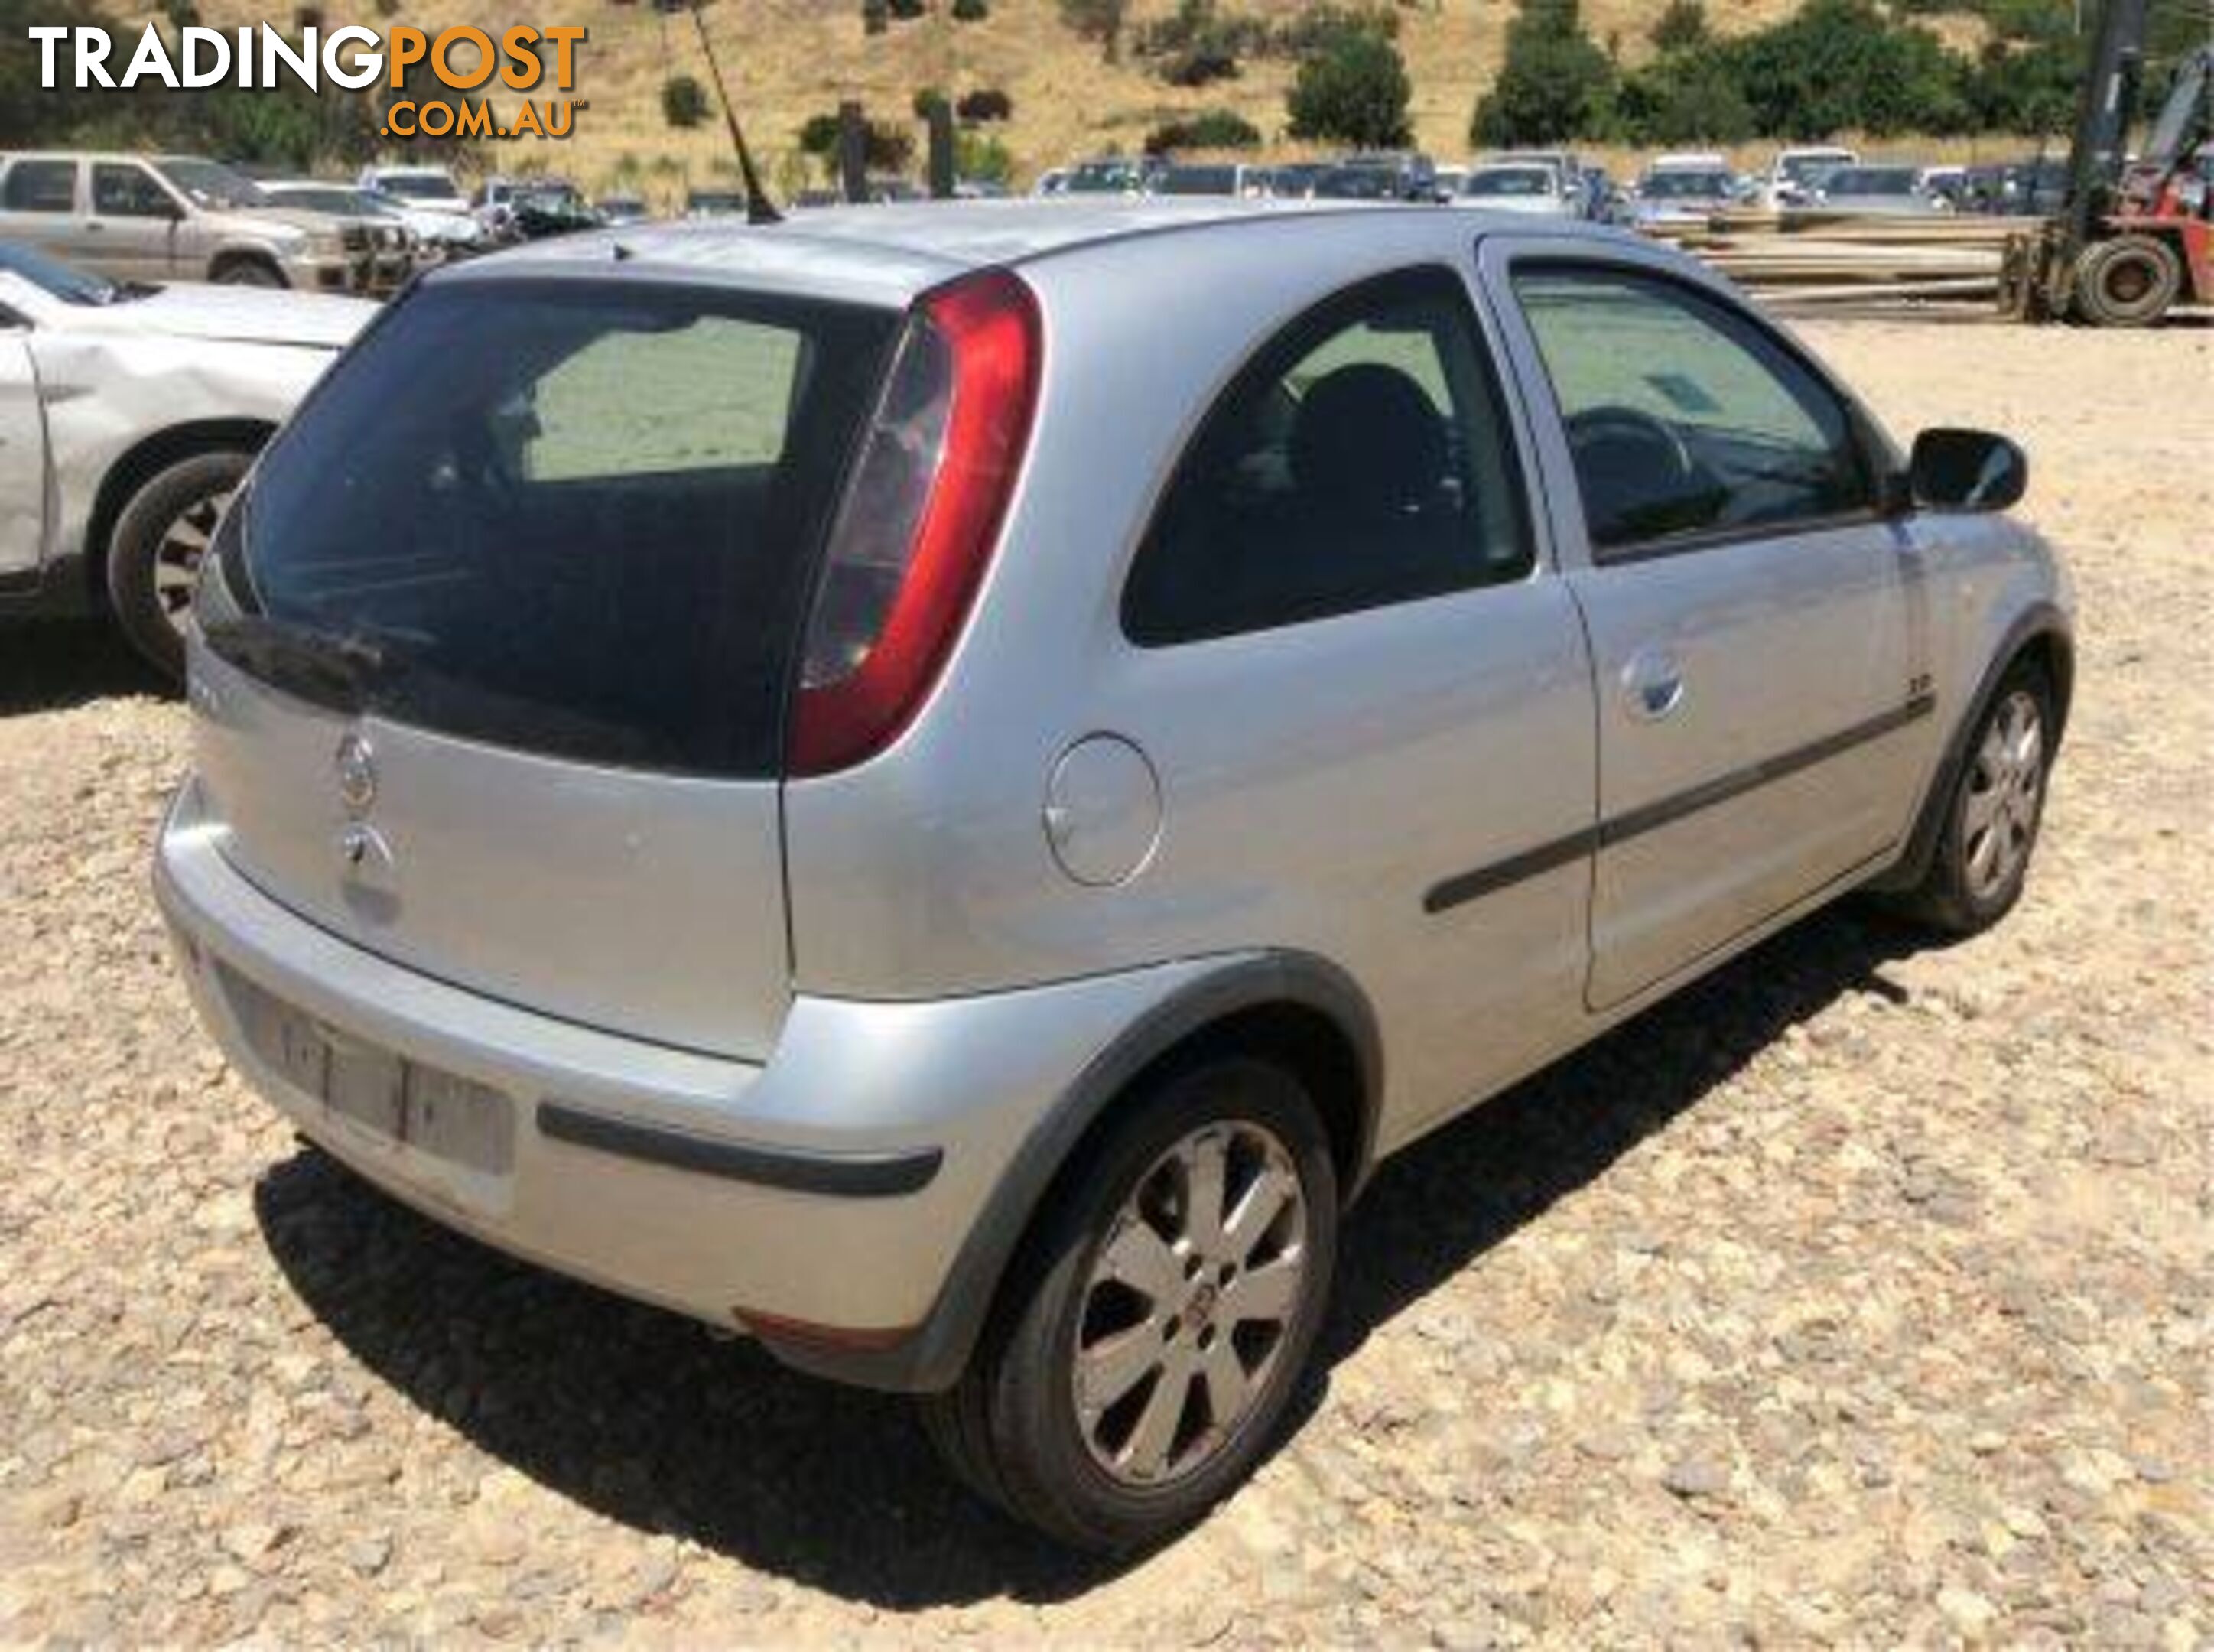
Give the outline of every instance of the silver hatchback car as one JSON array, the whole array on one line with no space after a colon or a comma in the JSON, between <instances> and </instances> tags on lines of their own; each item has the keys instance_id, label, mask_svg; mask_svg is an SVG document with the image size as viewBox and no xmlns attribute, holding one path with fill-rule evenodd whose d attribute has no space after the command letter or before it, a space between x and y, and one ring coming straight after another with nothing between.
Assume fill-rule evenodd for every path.
<instances>
[{"instance_id":1,"label":"silver hatchback car","mask_svg":"<svg viewBox=\"0 0 2214 1652\"><path fill-rule=\"evenodd\" d=\"M2069 597L2051 552L2002 512L2025 485L2023 456L1997 436L1925 431L1907 460L1804 349L1687 259L1605 231L1430 209L1115 202L830 210L783 226L637 226L433 274L343 358L259 462L209 557L190 659L197 764L161 832L156 883L203 1015L235 1063L315 1142L390 1193L496 1246L759 1340L794 1367L920 1396L933 1435L977 1488L1065 1541L1108 1549L1145 1542L1204 1511L1270 1444L1324 1314L1342 1210L1380 1159L1837 895L1875 885L1954 932L1992 923L2019 895L2071 687Z\"/></svg>"}]
</instances>

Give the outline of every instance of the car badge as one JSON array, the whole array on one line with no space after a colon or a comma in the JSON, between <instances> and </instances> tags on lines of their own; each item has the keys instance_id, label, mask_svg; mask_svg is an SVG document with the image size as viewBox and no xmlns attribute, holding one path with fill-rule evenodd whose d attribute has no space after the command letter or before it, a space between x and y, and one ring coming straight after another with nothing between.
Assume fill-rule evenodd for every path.
<instances>
[{"instance_id":1,"label":"car badge","mask_svg":"<svg viewBox=\"0 0 2214 1652\"><path fill-rule=\"evenodd\" d=\"M339 740L333 760L339 799L350 813L358 817L367 812L376 799L377 782L371 750L367 741L358 734L349 732Z\"/></svg>"}]
</instances>

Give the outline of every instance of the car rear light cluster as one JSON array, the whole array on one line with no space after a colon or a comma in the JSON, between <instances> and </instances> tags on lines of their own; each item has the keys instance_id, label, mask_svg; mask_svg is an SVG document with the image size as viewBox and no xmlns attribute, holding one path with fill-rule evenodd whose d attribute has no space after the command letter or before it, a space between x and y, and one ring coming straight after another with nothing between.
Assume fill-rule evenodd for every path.
<instances>
[{"instance_id":1,"label":"car rear light cluster","mask_svg":"<svg viewBox=\"0 0 2214 1652\"><path fill-rule=\"evenodd\" d=\"M909 317L832 529L804 646L787 751L789 773L819 775L859 763L890 744L920 707L953 646L986 571L1020 468L1037 399L1042 332L1034 296L1016 276L992 270L926 294Z\"/></svg>"}]
</instances>

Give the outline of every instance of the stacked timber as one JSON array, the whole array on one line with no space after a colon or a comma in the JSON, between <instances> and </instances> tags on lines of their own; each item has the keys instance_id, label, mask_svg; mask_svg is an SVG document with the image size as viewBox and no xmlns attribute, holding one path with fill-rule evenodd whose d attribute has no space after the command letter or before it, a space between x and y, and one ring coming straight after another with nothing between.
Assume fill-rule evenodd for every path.
<instances>
[{"instance_id":1,"label":"stacked timber","mask_svg":"<svg viewBox=\"0 0 2214 1652\"><path fill-rule=\"evenodd\" d=\"M1875 298L1980 298L1996 292L2003 248L2009 236L2035 232L2040 219L1961 214L1870 214L1796 208L1784 212L1731 210L1716 213L1703 225L1672 226L1665 237L1748 289L1771 297L1807 301Z\"/></svg>"}]
</instances>

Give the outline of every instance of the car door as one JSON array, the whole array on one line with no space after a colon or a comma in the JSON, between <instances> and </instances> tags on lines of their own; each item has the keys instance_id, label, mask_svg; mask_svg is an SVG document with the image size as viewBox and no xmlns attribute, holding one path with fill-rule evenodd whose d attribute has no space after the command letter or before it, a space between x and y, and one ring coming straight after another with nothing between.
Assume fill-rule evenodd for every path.
<instances>
[{"instance_id":1,"label":"car door","mask_svg":"<svg viewBox=\"0 0 2214 1652\"><path fill-rule=\"evenodd\" d=\"M1547 480L1599 682L1599 817L1593 896L1590 1006L1605 1012L1675 978L1795 905L1873 869L1903 833L1930 727L1928 613L1908 531L1879 507L1893 461L1867 419L1799 350L1713 285L1678 267L1560 243L1560 249L1495 250L1493 274L1520 327L1518 348L1535 401L1550 407Z\"/></svg>"},{"instance_id":2,"label":"car door","mask_svg":"<svg viewBox=\"0 0 2214 1652\"><path fill-rule=\"evenodd\" d=\"M63 258L77 259L83 224L78 198L80 162L72 157L20 156L8 164L4 176L0 176L0 236Z\"/></svg>"},{"instance_id":3,"label":"car door","mask_svg":"<svg viewBox=\"0 0 2214 1652\"><path fill-rule=\"evenodd\" d=\"M141 162L96 161L90 164L89 213L85 222L86 242L97 247L101 272L116 279L156 281L178 274L174 254L183 210L166 187Z\"/></svg>"},{"instance_id":4,"label":"car door","mask_svg":"<svg viewBox=\"0 0 2214 1652\"><path fill-rule=\"evenodd\" d=\"M46 511L47 507L46 443L43 410L28 326L3 304L0 304L0 587L36 577L42 566Z\"/></svg>"},{"instance_id":5,"label":"car door","mask_svg":"<svg viewBox=\"0 0 2214 1652\"><path fill-rule=\"evenodd\" d=\"M1154 933L1165 953L1219 947L1226 931L1330 959L1349 970L1374 1004L1391 1063L1382 1142L1387 1147L1557 1050L1581 1024L1593 777L1590 670L1573 601L1547 558L1528 501L1529 466L1462 272L1434 266L1407 269L1346 289L1286 325L1245 363L1190 441L1131 568L1122 601L1122 632L1137 651L1102 717L1135 738L1154 763L1173 815L1156 861L1123 897L1135 931Z\"/></svg>"}]
</instances>

